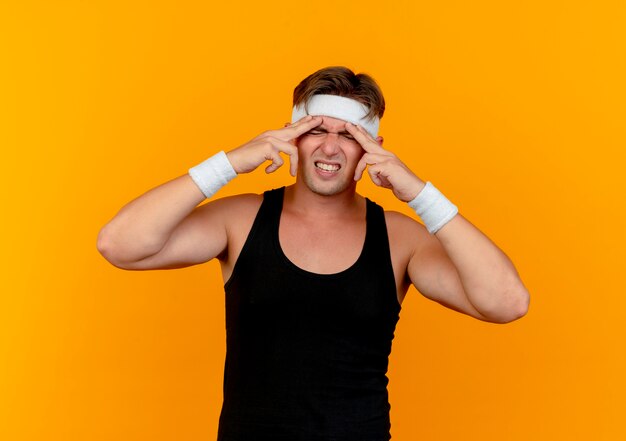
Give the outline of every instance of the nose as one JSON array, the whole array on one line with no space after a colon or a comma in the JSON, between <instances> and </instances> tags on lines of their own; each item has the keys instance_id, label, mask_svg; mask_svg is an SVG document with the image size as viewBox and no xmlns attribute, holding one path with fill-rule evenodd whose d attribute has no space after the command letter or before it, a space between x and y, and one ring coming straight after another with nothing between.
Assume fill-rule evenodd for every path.
<instances>
[{"instance_id":1,"label":"nose","mask_svg":"<svg viewBox=\"0 0 626 441\"><path fill-rule=\"evenodd\" d=\"M340 146L340 136L336 133L326 133L323 140L322 144L320 147L323 153L328 156L332 156L339 152Z\"/></svg>"}]
</instances>

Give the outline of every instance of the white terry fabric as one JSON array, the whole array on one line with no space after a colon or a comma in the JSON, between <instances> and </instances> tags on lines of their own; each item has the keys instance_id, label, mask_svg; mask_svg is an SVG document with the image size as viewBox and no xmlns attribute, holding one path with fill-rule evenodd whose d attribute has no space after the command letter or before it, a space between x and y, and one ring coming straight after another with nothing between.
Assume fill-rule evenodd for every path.
<instances>
[{"instance_id":1,"label":"white terry fabric","mask_svg":"<svg viewBox=\"0 0 626 441\"><path fill-rule=\"evenodd\" d=\"M304 103L292 108L292 124L307 115L322 115L344 120L356 124L361 125L372 137L376 138L379 128L379 119L377 116L371 121L364 118L368 110L367 106L353 99L336 95L318 94L311 97L307 103L308 112L306 111Z\"/></svg>"},{"instance_id":2,"label":"white terry fabric","mask_svg":"<svg viewBox=\"0 0 626 441\"><path fill-rule=\"evenodd\" d=\"M192 179L208 199L237 175L224 151L221 151L195 166L190 168L188 172Z\"/></svg>"},{"instance_id":3,"label":"white terry fabric","mask_svg":"<svg viewBox=\"0 0 626 441\"><path fill-rule=\"evenodd\" d=\"M458 208L453 204L437 189L428 181L425 186L412 201L409 201L408 204L421 218L430 234L434 234L454 217L458 212Z\"/></svg>"}]
</instances>

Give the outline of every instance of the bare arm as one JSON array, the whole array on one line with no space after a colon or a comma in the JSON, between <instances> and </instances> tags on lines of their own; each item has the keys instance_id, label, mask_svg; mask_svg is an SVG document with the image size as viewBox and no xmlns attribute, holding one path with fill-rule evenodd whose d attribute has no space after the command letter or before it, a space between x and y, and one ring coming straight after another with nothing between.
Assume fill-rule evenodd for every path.
<instances>
[{"instance_id":1,"label":"bare arm","mask_svg":"<svg viewBox=\"0 0 626 441\"><path fill-rule=\"evenodd\" d=\"M487 322L506 323L526 315L529 303L529 295L510 259L485 235L461 215L457 215L434 235L429 234L424 227L420 225L419 240L407 269L411 281L423 295L450 308Z\"/></svg>"},{"instance_id":2,"label":"bare arm","mask_svg":"<svg viewBox=\"0 0 626 441\"><path fill-rule=\"evenodd\" d=\"M187 173L152 189L125 205L98 233L97 249L113 265L126 269L143 269L139 266L133 264L156 254L162 250L177 226L190 215L197 205L205 199L204 195ZM212 245L204 251L207 258L216 257L225 247L226 239L224 225L214 225L214 228L205 228L203 232L211 235ZM186 228L178 232L186 236L198 230L202 212L206 212L207 208L199 207L196 215L187 219ZM201 256L194 256L192 252L188 257L190 261L199 260Z\"/></svg>"},{"instance_id":3,"label":"bare arm","mask_svg":"<svg viewBox=\"0 0 626 441\"><path fill-rule=\"evenodd\" d=\"M176 268L205 262L223 253L228 246L227 230L228 214L237 204L237 199L220 200L212 201L197 208L206 197L188 173L152 189L125 205L98 233L97 249L108 261L119 268L136 270ZM272 162L265 170L270 173L278 169L284 162L279 153L290 155L293 175L297 166L297 150L291 141L321 123L321 118L306 117L280 130L267 131L226 154L236 173L249 173L268 160Z\"/></svg>"},{"instance_id":4,"label":"bare arm","mask_svg":"<svg viewBox=\"0 0 626 441\"><path fill-rule=\"evenodd\" d=\"M422 294L447 306L486 321L501 323L512 321L526 314L529 304L529 295L510 259L484 234L461 215L457 215L433 235L429 235L423 226L409 228L414 234L407 233L407 240L413 240L415 244L407 269L411 281ZM386 150L363 129L346 123L346 128L362 146L365 152L355 171L355 179L360 179L366 168L374 183L391 190L397 198L405 202L413 200L426 184L392 153Z\"/></svg>"}]
</instances>

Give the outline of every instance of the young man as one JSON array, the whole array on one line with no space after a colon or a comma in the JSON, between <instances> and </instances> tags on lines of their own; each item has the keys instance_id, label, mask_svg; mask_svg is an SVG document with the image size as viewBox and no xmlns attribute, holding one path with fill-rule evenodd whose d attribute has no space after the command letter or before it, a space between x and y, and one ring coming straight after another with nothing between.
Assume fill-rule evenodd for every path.
<instances>
[{"instance_id":1,"label":"young man","mask_svg":"<svg viewBox=\"0 0 626 441\"><path fill-rule=\"evenodd\" d=\"M214 155L185 174L151 190L126 205L100 232L97 248L112 265L129 270L177 268L203 263L218 257L225 282L227 346L224 380L224 398L219 427L218 440L390 440L387 363L403 297L412 283L421 294L452 309L484 321L504 324L526 315L530 297L509 258L463 216L430 182L424 182L383 145L383 138L376 134L386 103L376 82L366 74L356 74L344 67L328 67L311 74L295 88L292 121L280 129L267 131L237 148ZM244 194L199 204L240 173L248 173L270 160L265 170L269 174L284 164L282 154L288 155L295 184L260 194ZM365 169L375 184L390 189L397 198L408 203L424 221L426 228L410 216L387 211L355 191Z\"/></svg>"}]
</instances>

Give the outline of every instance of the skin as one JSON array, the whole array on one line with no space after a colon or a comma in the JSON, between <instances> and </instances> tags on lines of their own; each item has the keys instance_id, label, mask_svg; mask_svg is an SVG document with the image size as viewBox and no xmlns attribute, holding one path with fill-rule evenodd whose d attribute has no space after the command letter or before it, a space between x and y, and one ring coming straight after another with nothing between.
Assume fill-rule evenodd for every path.
<instances>
[{"instance_id":1,"label":"skin","mask_svg":"<svg viewBox=\"0 0 626 441\"><path fill-rule=\"evenodd\" d=\"M383 137L372 138L364 129L336 118L308 116L280 129L267 131L226 153L237 174L250 173L269 160L265 173L272 173L284 164L283 154L290 159L290 173L296 177L295 183L286 188L279 229L279 241L284 253L295 265L312 272L323 274L337 273L351 266L359 257L365 238L365 198L356 192L357 183L366 172L375 184L388 189L402 201L411 201L426 184L389 150L383 148ZM125 205L101 230L98 236L98 250L113 265L128 270L173 269L203 263L215 258L219 259L224 280L228 280L262 201L262 194L245 194L212 200L199 206L206 197L186 173L151 190ZM435 234L431 234L415 219L393 211L385 211L398 301L401 305L411 283L422 295L451 309L488 322L507 323L526 315L530 297L510 259L486 236L459 213ZM336 169L329 172L319 167Z\"/></svg>"}]
</instances>

